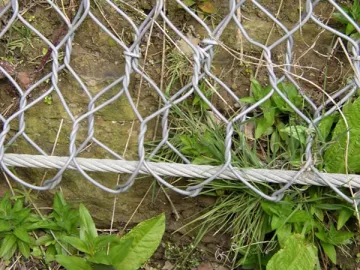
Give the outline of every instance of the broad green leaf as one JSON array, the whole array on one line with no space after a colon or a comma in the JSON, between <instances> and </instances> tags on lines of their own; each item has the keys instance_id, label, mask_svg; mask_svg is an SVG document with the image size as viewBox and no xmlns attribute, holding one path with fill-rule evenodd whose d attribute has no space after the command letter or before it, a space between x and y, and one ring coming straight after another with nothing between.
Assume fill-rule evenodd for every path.
<instances>
[{"instance_id":1,"label":"broad green leaf","mask_svg":"<svg viewBox=\"0 0 360 270\"><path fill-rule=\"evenodd\" d=\"M26 243L30 243L30 238L26 229L22 226L19 226L14 229L14 235L18 238Z\"/></svg>"},{"instance_id":2,"label":"broad green leaf","mask_svg":"<svg viewBox=\"0 0 360 270\"><path fill-rule=\"evenodd\" d=\"M139 268L151 257L156 250L160 243L165 230L165 216L166 215L162 214L158 216L140 223L135 227L126 235L122 239L123 242L128 241L129 238L133 239L130 251L120 264L116 265L117 269L137 270Z\"/></svg>"},{"instance_id":3,"label":"broad green leaf","mask_svg":"<svg viewBox=\"0 0 360 270\"><path fill-rule=\"evenodd\" d=\"M110 257L111 264L116 266L120 265L123 261L128 255L131 252L133 240L132 238L128 238L126 239L120 243L112 245L111 246L109 255Z\"/></svg>"},{"instance_id":4,"label":"broad green leaf","mask_svg":"<svg viewBox=\"0 0 360 270\"><path fill-rule=\"evenodd\" d=\"M47 263L51 262L55 260L55 256L57 255L56 249L54 245L52 245L48 247L45 253L45 259Z\"/></svg>"},{"instance_id":5,"label":"broad green leaf","mask_svg":"<svg viewBox=\"0 0 360 270\"><path fill-rule=\"evenodd\" d=\"M114 243L118 243L122 240L121 239L119 236L115 235L99 235L94 241L95 249L99 249L104 247L108 245L109 244Z\"/></svg>"},{"instance_id":6,"label":"broad green leaf","mask_svg":"<svg viewBox=\"0 0 360 270\"><path fill-rule=\"evenodd\" d=\"M290 136L297 140L302 144L305 145L306 143L306 136L307 138L306 132L308 129L307 127L299 125L295 125L297 126L289 126L282 130L281 131L286 133Z\"/></svg>"},{"instance_id":7,"label":"broad green leaf","mask_svg":"<svg viewBox=\"0 0 360 270\"><path fill-rule=\"evenodd\" d=\"M85 242L85 241L82 240L76 237L68 236L63 236L62 235L61 240L71 245L72 246L76 249L82 252L86 253L90 253L88 248Z\"/></svg>"},{"instance_id":8,"label":"broad green leaf","mask_svg":"<svg viewBox=\"0 0 360 270\"><path fill-rule=\"evenodd\" d=\"M16 212L22 210L23 208L23 200L21 199L17 199L15 203L14 202L13 211L14 211Z\"/></svg>"},{"instance_id":9,"label":"broad green leaf","mask_svg":"<svg viewBox=\"0 0 360 270\"><path fill-rule=\"evenodd\" d=\"M0 248L0 257L6 257L6 254L10 253L8 252L14 249L14 245L16 250L16 241L17 239L15 235L11 234L5 236L2 242L2 244Z\"/></svg>"},{"instance_id":10,"label":"broad green leaf","mask_svg":"<svg viewBox=\"0 0 360 270\"><path fill-rule=\"evenodd\" d=\"M16 242L18 243L17 244L20 252L25 258L29 258L30 254L30 248L29 244L24 242L20 240Z\"/></svg>"},{"instance_id":11,"label":"broad green leaf","mask_svg":"<svg viewBox=\"0 0 360 270\"><path fill-rule=\"evenodd\" d=\"M191 0L183 0L183 3L188 7L190 7L194 5L195 3L195 1Z\"/></svg>"},{"instance_id":12,"label":"broad green leaf","mask_svg":"<svg viewBox=\"0 0 360 270\"><path fill-rule=\"evenodd\" d=\"M92 218L89 212L86 207L82 204L80 204L79 209L81 226L80 224L80 239L84 241L86 241L88 236L91 241L97 237L98 236L96 228Z\"/></svg>"},{"instance_id":13,"label":"broad green leaf","mask_svg":"<svg viewBox=\"0 0 360 270\"><path fill-rule=\"evenodd\" d=\"M358 98L352 103L350 103L343 107L343 112L347 120L349 127L350 137L348 153L348 169L349 173L360 173L360 158L359 160L360 152L360 98ZM347 129L344 121L341 116L340 119L335 128L332 137L332 142L330 146L326 151L324 156L325 168L327 172L336 173L344 173L346 172L345 168L346 138L347 137L346 132Z\"/></svg>"},{"instance_id":14,"label":"broad green leaf","mask_svg":"<svg viewBox=\"0 0 360 270\"><path fill-rule=\"evenodd\" d=\"M334 245L320 241L320 243L325 253L334 264L336 264L336 251Z\"/></svg>"},{"instance_id":15,"label":"broad green leaf","mask_svg":"<svg viewBox=\"0 0 360 270\"><path fill-rule=\"evenodd\" d=\"M336 117L336 114L332 114L328 116L327 116L320 121L318 127L320 137L321 135L321 140L326 140L330 133L331 129Z\"/></svg>"},{"instance_id":16,"label":"broad green leaf","mask_svg":"<svg viewBox=\"0 0 360 270\"><path fill-rule=\"evenodd\" d=\"M348 23L346 27L345 33L347 34L345 35L350 35L355 29L355 27L350 23Z\"/></svg>"},{"instance_id":17,"label":"broad green leaf","mask_svg":"<svg viewBox=\"0 0 360 270\"><path fill-rule=\"evenodd\" d=\"M0 220L0 232L4 232L9 231L11 230L11 226L8 221L2 220Z\"/></svg>"},{"instance_id":18,"label":"broad green leaf","mask_svg":"<svg viewBox=\"0 0 360 270\"><path fill-rule=\"evenodd\" d=\"M258 101L265 97L271 90L272 88L270 87L272 86L263 88L259 82L257 80L253 79L251 81L251 87L255 100ZM260 105L260 108L264 110L269 109L271 106L271 99L269 98Z\"/></svg>"},{"instance_id":19,"label":"broad green leaf","mask_svg":"<svg viewBox=\"0 0 360 270\"><path fill-rule=\"evenodd\" d=\"M60 213L64 212L64 206L67 206L67 204L63 196L63 193L61 192L56 192L54 197L53 206L54 212L55 210L58 214L62 214Z\"/></svg>"},{"instance_id":20,"label":"broad green leaf","mask_svg":"<svg viewBox=\"0 0 360 270\"><path fill-rule=\"evenodd\" d=\"M56 255L55 258L57 262L63 266L68 270L92 270L92 268L90 264L84 259L79 257L62 255Z\"/></svg>"},{"instance_id":21,"label":"broad green leaf","mask_svg":"<svg viewBox=\"0 0 360 270\"><path fill-rule=\"evenodd\" d=\"M53 236L49 234L46 234L42 236L37 239L36 238L35 245L39 246L42 245L47 245L47 243L51 242L55 241L54 240Z\"/></svg>"},{"instance_id":22,"label":"broad green leaf","mask_svg":"<svg viewBox=\"0 0 360 270\"><path fill-rule=\"evenodd\" d=\"M337 222L337 230L339 230L344 226L351 216L353 216L354 211L347 208L342 208L339 213L339 216Z\"/></svg>"},{"instance_id":23,"label":"broad green leaf","mask_svg":"<svg viewBox=\"0 0 360 270\"><path fill-rule=\"evenodd\" d=\"M311 214L316 216L320 221L323 221L324 219L324 211L323 213L322 209L316 208L318 207L311 206L310 210Z\"/></svg>"},{"instance_id":24,"label":"broad green leaf","mask_svg":"<svg viewBox=\"0 0 360 270\"><path fill-rule=\"evenodd\" d=\"M291 225L289 224L284 224L286 225L282 226L276 230L276 234L278 239L279 245L280 243L280 248L282 248L284 247L287 240L291 234Z\"/></svg>"},{"instance_id":25,"label":"broad green leaf","mask_svg":"<svg viewBox=\"0 0 360 270\"><path fill-rule=\"evenodd\" d=\"M272 153L276 154L280 147L280 136L277 130L275 130L272 134L270 140L270 146Z\"/></svg>"},{"instance_id":26,"label":"broad green leaf","mask_svg":"<svg viewBox=\"0 0 360 270\"><path fill-rule=\"evenodd\" d=\"M26 229L28 230L45 229L55 230L59 230L61 229L55 222L48 220L40 220L40 221L26 225Z\"/></svg>"},{"instance_id":27,"label":"broad green leaf","mask_svg":"<svg viewBox=\"0 0 360 270\"><path fill-rule=\"evenodd\" d=\"M317 262L317 254L316 247L312 244L306 242L301 235L291 235L285 243L284 248L281 249L271 258L266 267L267 270L297 270L314 269Z\"/></svg>"},{"instance_id":28,"label":"broad green leaf","mask_svg":"<svg viewBox=\"0 0 360 270\"><path fill-rule=\"evenodd\" d=\"M42 255L41 249L38 247L33 247L32 250L31 255L37 258L40 258Z\"/></svg>"},{"instance_id":29,"label":"broad green leaf","mask_svg":"<svg viewBox=\"0 0 360 270\"><path fill-rule=\"evenodd\" d=\"M268 134L267 134L269 129L272 127L272 123L268 123L270 122L265 118L262 118L258 121L256 121L255 138L257 139L261 137L263 135L270 135Z\"/></svg>"},{"instance_id":30,"label":"broad green leaf","mask_svg":"<svg viewBox=\"0 0 360 270\"><path fill-rule=\"evenodd\" d=\"M97 251L94 255L87 258L87 261L92 265L93 269L95 264L96 265L96 269L101 266L102 267L106 265L115 265L111 263L111 259L110 255L107 254L107 250L105 249L103 250Z\"/></svg>"},{"instance_id":31,"label":"broad green leaf","mask_svg":"<svg viewBox=\"0 0 360 270\"><path fill-rule=\"evenodd\" d=\"M298 210L289 218L287 222L292 223L302 223L308 221L310 221L312 218L311 214L304 210Z\"/></svg>"},{"instance_id":32,"label":"broad green leaf","mask_svg":"<svg viewBox=\"0 0 360 270\"><path fill-rule=\"evenodd\" d=\"M262 208L268 215L273 216L271 215L283 216L288 217L292 212L293 205L287 202L283 201L275 203L273 202L268 201L264 201L260 203Z\"/></svg>"},{"instance_id":33,"label":"broad green leaf","mask_svg":"<svg viewBox=\"0 0 360 270\"><path fill-rule=\"evenodd\" d=\"M337 245L346 244L346 243L349 239L353 237L354 233L350 232L337 231L333 225L332 225L328 234L328 236L329 242L335 245Z\"/></svg>"},{"instance_id":34,"label":"broad green leaf","mask_svg":"<svg viewBox=\"0 0 360 270\"><path fill-rule=\"evenodd\" d=\"M250 97L246 97L239 99L240 102L250 104L254 104L256 101L254 97L252 96L248 96Z\"/></svg>"},{"instance_id":35,"label":"broad green leaf","mask_svg":"<svg viewBox=\"0 0 360 270\"><path fill-rule=\"evenodd\" d=\"M9 194L9 192L7 192L3 197L0 202L0 217L2 216L1 213L1 212L5 215L3 216L7 215L11 208L11 204Z\"/></svg>"},{"instance_id":36,"label":"broad green leaf","mask_svg":"<svg viewBox=\"0 0 360 270\"><path fill-rule=\"evenodd\" d=\"M216 8L211 1L206 1L202 2L202 3L198 5L198 8L202 11L209 14L213 14L217 12L217 9Z\"/></svg>"}]
</instances>

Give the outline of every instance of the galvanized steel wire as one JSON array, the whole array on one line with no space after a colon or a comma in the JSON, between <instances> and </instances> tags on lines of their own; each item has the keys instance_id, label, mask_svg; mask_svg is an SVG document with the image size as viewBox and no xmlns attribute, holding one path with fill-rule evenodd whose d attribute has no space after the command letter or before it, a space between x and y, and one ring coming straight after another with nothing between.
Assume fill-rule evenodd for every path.
<instances>
[{"instance_id":1,"label":"galvanized steel wire","mask_svg":"<svg viewBox=\"0 0 360 270\"><path fill-rule=\"evenodd\" d=\"M17 81L0 65L0 70L16 89L20 98L18 110L9 117L0 116L0 122L3 126L0 136L0 162L2 170L19 183L35 190L48 190L60 184L64 172L69 169L74 169L80 172L87 181L108 192L116 194L128 190L134 183L136 177L140 174L151 175L161 184L183 195L196 196L206 184L216 179L237 179L261 196L269 200L276 201L280 200L287 189L293 184L316 185L325 185L330 187L346 200L352 202L339 188L340 186L360 188L360 177L355 175L324 174L315 167L312 153L313 137L309 133L306 144L306 160L299 171L292 171L253 169L241 169L233 167L231 149L235 126L245 121L247 115L269 99L276 92L307 124L310 129L315 127L324 118L340 108L352 96L360 86L360 55L359 40L355 40L326 24L312 12L319 1L306 0L305 11L295 26L289 29L258 1L241 1L229 0L227 14L218 25L212 29L192 10L179 0L173 0L206 30L207 36L197 46L173 23L164 10L164 0L158 0L141 23L137 25L126 12L112 1L103 0L116 13L129 23L134 41L128 46L101 22L92 11L90 0L81 0L75 16L71 21L53 1L47 0L47 4L60 16L67 27L66 33L56 46L20 14L19 0L12 0L0 11L0 18L6 14L10 17L1 28L0 39L17 20L28 28L52 50L51 56L52 64L51 72L44 76L24 90L19 85ZM199 87L200 80L205 77L210 78L220 85L234 100L240 100L231 88L212 73L212 63L215 48L221 44L221 37L230 22L234 22L244 38L254 46L261 49L265 60L268 78L272 89L266 96L254 104L247 107L229 120L208 99ZM320 29L326 29L349 43L351 47L350 53L353 69L353 80L326 100L322 105L316 105L305 93L294 77L291 65L294 45L294 33L310 22L317 24ZM193 165L169 142L169 113L172 108L196 93L202 99L222 123L226 125L225 152L225 162L221 167ZM148 33L152 22L165 22L171 30L191 48L192 68L191 81L169 98L160 90L159 83L154 81L138 67L141 56L140 43ZM72 48L74 37L85 19L90 19L118 45L122 48L125 61L124 75L93 96L87 87L71 65ZM81 151L91 142L106 147L94 137L94 114L119 98L126 97L140 123L140 130L138 138L138 161L128 161L109 149L104 148L117 159L111 160L84 159L78 157ZM69 139L69 152L67 157L56 157L50 156L26 134L26 123L24 115L28 109L40 102L51 93L57 94L72 124L72 129ZM285 33L280 38L268 46L251 38L235 13L247 2L251 2ZM161 141L149 157L155 156L161 147L166 145L175 151L183 160L184 164L151 162L146 157L144 144L148 123L160 116L163 132ZM143 117L139 112L131 96L129 88L132 74L137 74L151 86L161 99L161 107L149 116ZM59 72L65 70L69 72L78 83L89 100L87 111L76 118L64 98L59 87ZM35 186L22 179L11 170L11 166L51 168L58 170L55 176L46 180L42 186ZM311 118L294 105L278 87L281 81L288 81L294 84L300 93L313 110ZM130 174L126 182L114 188L107 187L89 175L88 171L116 172ZM8 146L21 136L40 154L35 156L7 153ZM169 183L163 176L195 177L206 179L199 184L182 189ZM286 44L284 63L284 74L279 77L275 72L272 51L281 44ZM281 183L279 189L272 194L265 194L252 183L259 182ZM51 86L34 100L27 100L33 90L47 80L51 80ZM87 138L79 145L75 145L80 125L83 120L88 122ZM350 18L334 0L327 1L350 22L359 34L360 26ZM100 97L115 85L122 85L122 90L101 104ZM15 118L18 122L18 130L14 136L9 137L9 132ZM60 64L58 60L60 48L65 48L64 64ZM335 105L334 100L339 96L343 97Z\"/></svg>"}]
</instances>

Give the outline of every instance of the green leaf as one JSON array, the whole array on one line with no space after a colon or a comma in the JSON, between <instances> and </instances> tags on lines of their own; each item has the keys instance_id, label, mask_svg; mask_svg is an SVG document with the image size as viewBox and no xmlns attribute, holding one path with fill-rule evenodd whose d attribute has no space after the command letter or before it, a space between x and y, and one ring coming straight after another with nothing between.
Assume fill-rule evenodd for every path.
<instances>
[{"instance_id":1,"label":"green leaf","mask_svg":"<svg viewBox=\"0 0 360 270\"><path fill-rule=\"evenodd\" d=\"M17 199L15 203L14 202L13 211L17 212L23 209L23 200L21 199Z\"/></svg>"},{"instance_id":2,"label":"green leaf","mask_svg":"<svg viewBox=\"0 0 360 270\"><path fill-rule=\"evenodd\" d=\"M326 140L330 133L331 129L336 117L336 114L332 114L328 116L327 116L320 121L318 127L320 137L321 135L321 140Z\"/></svg>"},{"instance_id":3,"label":"green leaf","mask_svg":"<svg viewBox=\"0 0 360 270\"><path fill-rule=\"evenodd\" d=\"M267 270L295 270L314 269L317 261L317 254L316 247L312 244L305 242L302 236L298 235L291 235L285 243L285 247L281 249L271 258L266 267Z\"/></svg>"},{"instance_id":4,"label":"green leaf","mask_svg":"<svg viewBox=\"0 0 360 270\"><path fill-rule=\"evenodd\" d=\"M183 0L183 3L188 7L190 7L194 5L195 3L195 1L191 0Z\"/></svg>"},{"instance_id":5,"label":"green leaf","mask_svg":"<svg viewBox=\"0 0 360 270\"><path fill-rule=\"evenodd\" d=\"M25 258L29 258L30 254L30 248L29 244L24 242L20 240L16 242L18 243L17 244L20 252Z\"/></svg>"},{"instance_id":6,"label":"green leaf","mask_svg":"<svg viewBox=\"0 0 360 270\"><path fill-rule=\"evenodd\" d=\"M63 193L61 192L56 192L54 197L53 206L54 211L55 211L59 214L63 212L64 206L67 206L67 204L63 196Z\"/></svg>"},{"instance_id":7,"label":"green leaf","mask_svg":"<svg viewBox=\"0 0 360 270\"><path fill-rule=\"evenodd\" d=\"M256 101L254 97L252 96L248 96L250 97L245 97L238 100L243 103L254 104Z\"/></svg>"},{"instance_id":8,"label":"green leaf","mask_svg":"<svg viewBox=\"0 0 360 270\"><path fill-rule=\"evenodd\" d=\"M337 231L333 225L332 225L328 234L329 243L336 245L346 244L346 243L349 239L353 237L354 233L350 232L347 232Z\"/></svg>"},{"instance_id":9,"label":"green leaf","mask_svg":"<svg viewBox=\"0 0 360 270\"><path fill-rule=\"evenodd\" d=\"M87 261L92 265L93 269L95 264L96 264L96 269L101 266L110 265L115 265L111 263L111 256L107 254L107 250L105 249L106 250L101 250L96 252L93 256L87 258ZM118 256L121 256L121 254L118 254Z\"/></svg>"},{"instance_id":10,"label":"green leaf","mask_svg":"<svg viewBox=\"0 0 360 270\"><path fill-rule=\"evenodd\" d=\"M354 211L347 208L342 208L340 211L339 216L337 222L337 230L339 230L344 226L351 216L353 216Z\"/></svg>"},{"instance_id":11,"label":"green leaf","mask_svg":"<svg viewBox=\"0 0 360 270\"><path fill-rule=\"evenodd\" d=\"M68 270L92 270L92 268L90 264L86 262L86 260L85 259L73 256L60 255L56 255L55 258L57 262L63 266Z\"/></svg>"},{"instance_id":12,"label":"green leaf","mask_svg":"<svg viewBox=\"0 0 360 270\"><path fill-rule=\"evenodd\" d=\"M80 228L80 239L84 241L90 240L91 241L97 237L98 236L96 228L92 218L89 212L86 207L82 204L81 203L79 207L80 219L80 223L81 221ZM88 238L89 236L89 240Z\"/></svg>"},{"instance_id":13,"label":"green leaf","mask_svg":"<svg viewBox=\"0 0 360 270\"><path fill-rule=\"evenodd\" d=\"M209 14L213 14L217 12L217 10L215 6L214 6L212 2L209 1L206 1L202 2L202 3L198 5L198 8L202 11Z\"/></svg>"},{"instance_id":14,"label":"green leaf","mask_svg":"<svg viewBox=\"0 0 360 270\"><path fill-rule=\"evenodd\" d=\"M13 249L15 253L14 247L14 245L16 250L16 241L17 239L15 235L11 234L10 234L4 237L2 244L0 248L0 257L3 257L5 260L6 255L10 255L9 254L10 251L10 254Z\"/></svg>"},{"instance_id":15,"label":"green leaf","mask_svg":"<svg viewBox=\"0 0 360 270\"><path fill-rule=\"evenodd\" d=\"M61 240L71 245L72 246L76 249L82 252L86 253L90 253L88 248L85 242L85 241L82 240L76 237L68 236L63 236L62 235Z\"/></svg>"},{"instance_id":16,"label":"green leaf","mask_svg":"<svg viewBox=\"0 0 360 270\"><path fill-rule=\"evenodd\" d=\"M94 244L96 249L102 249L100 248L105 247L109 244L115 243L119 243L121 240L119 236L115 235L100 235L95 239Z\"/></svg>"},{"instance_id":17,"label":"green leaf","mask_svg":"<svg viewBox=\"0 0 360 270\"><path fill-rule=\"evenodd\" d=\"M135 227L126 235L122 239L124 244L129 238L133 239L130 251L120 264L116 265L117 269L137 270L139 268L149 259L156 250L160 243L165 230L165 216L166 215L162 214L158 216L140 223Z\"/></svg>"},{"instance_id":18,"label":"green leaf","mask_svg":"<svg viewBox=\"0 0 360 270\"><path fill-rule=\"evenodd\" d=\"M355 29L355 27L350 23L349 22L346 26L346 30L345 31L346 35L350 35Z\"/></svg>"},{"instance_id":19,"label":"green leaf","mask_svg":"<svg viewBox=\"0 0 360 270\"><path fill-rule=\"evenodd\" d=\"M56 250L55 245L50 245L47 249L45 253L45 259L47 263L51 262L55 260L55 257L57 254Z\"/></svg>"},{"instance_id":20,"label":"green leaf","mask_svg":"<svg viewBox=\"0 0 360 270\"><path fill-rule=\"evenodd\" d=\"M37 258L40 258L42 255L41 249L38 247L33 247L32 250L31 255Z\"/></svg>"},{"instance_id":21,"label":"green leaf","mask_svg":"<svg viewBox=\"0 0 360 270\"><path fill-rule=\"evenodd\" d=\"M311 206L310 210L311 214L316 216L320 221L323 221L324 219L324 211L323 213L322 209L316 208L318 207Z\"/></svg>"},{"instance_id":22,"label":"green leaf","mask_svg":"<svg viewBox=\"0 0 360 270\"><path fill-rule=\"evenodd\" d=\"M297 140L302 144L305 145L306 143L306 132L308 129L307 127L299 125L295 125L297 126L289 126L282 130L281 131L286 133L293 138Z\"/></svg>"},{"instance_id":23,"label":"green leaf","mask_svg":"<svg viewBox=\"0 0 360 270\"><path fill-rule=\"evenodd\" d=\"M26 229L23 226L19 226L14 229L14 235L21 240L26 243L30 243L30 238Z\"/></svg>"},{"instance_id":24,"label":"green leaf","mask_svg":"<svg viewBox=\"0 0 360 270\"><path fill-rule=\"evenodd\" d=\"M279 149L281 144L280 141L280 136L277 130L275 130L272 134L270 140L270 148L272 152L272 153L276 154L277 153Z\"/></svg>"},{"instance_id":25,"label":"green leaf","mask_svg":"<svg viewBox=\"0 0 360 270\"><path fill-rule=\"evenodd\" d=\"M334 264L336 264L336 251L334 245L327 243L321 241L320 243L325 253Z\"/></svg>"},{"instance_id":26,"label":"green leaf","mask_svg":"<svg viewBox=\"0 0 360 270\"><path fill-rule=\"evenodd\" d=\"M282 226L276 230L276 234L278 239L279 245L280 243L280 248L282 248L284 247L287 240L291 234L291 225L289 224L285 224L287 225Z\"/></svg>"},{"instance_id":27,"label":"green leaf","mask_svg":"<svg viewBox=\"0 0 360 270\"><path fill-rule=\"evenodd\" d=\"M343 108L343 112L347 120L349 127L350 137L348 153L348 169L349 173L360 173L360 158L359 160L360 152L360 98L357 98L353 103L349 103ZM327 172L336 173L346 173L345 166L346 132L347 129L344 121L341 116L340 119L335 128L332 137L332 142L330 146L326 151L324 156L325 168Z\"/></svg>"},{"instance_id":28,"label":"green leaf","mask_svg":"<svg viewBox=\"0 0 360 270\"><path fill-rule=\"evenodd\" d=\"M304 210L298 210L292 215L291 216L288 220L289 223L303 223L307 221L310 221L312 218L311 214Z\"/></svg>"},{"instance_id":29,"label":"green leaf","mask_svg":"<svg viewBox=\"0 0 360 270\"><path fill-rule=\"evenodd\" d=\"M258 121L256 121L255 138L257 139L261 137L261 136L265 134L265 135L269 135L269 128L273 127L272 126L272 122L271 124L266 118L262 118Z\"/></svg>"},{"instance_id":30,"label":"green leaf","mask_svg":"<svg viewBox=\"0 0 360 270\"><path fill-rule=\"evenodd\" d=\"M33 223L27 225L26 228L28 230L45 229L55 230L59 230L61 229L55 222L48 220L43 220Z\"/></svg>"},{"instance_id":31,"label":"green leaf","mask_svg":"<svg viewBox=\"0 0 360 270\"><path fill-rule=\"evenodd\" d=\"M133 238L128 238L124 240L119 244L116 244L111 246L109 255L110 257L111 264L116 266L121 265L121 264L131 251L132 248Z\"/></svg>"},{"instance_id":32,"label":"green leaf","mask_svg":"<svg viewBox=\"0 0 360 270\"><path fill-rule=\"evenodd\" d=\"M2 220L0 220L0 232L4 232L9 231L11 230L11 226L8 221Z\"/></svg>"},{"instance_id":33,"label":"green leaf","mask_svg":"<svg viewBox=\"0 0 360 270\"><path fill-rule=\"evenodd\" d=\"M50 241L50 243L54 241L55 241L52 235L48 234L46 234L42 236L37 239L36 238L35 245L39 246L42 245L48 246L46 245L49 243Z\"/></svg>"}]
</instances>

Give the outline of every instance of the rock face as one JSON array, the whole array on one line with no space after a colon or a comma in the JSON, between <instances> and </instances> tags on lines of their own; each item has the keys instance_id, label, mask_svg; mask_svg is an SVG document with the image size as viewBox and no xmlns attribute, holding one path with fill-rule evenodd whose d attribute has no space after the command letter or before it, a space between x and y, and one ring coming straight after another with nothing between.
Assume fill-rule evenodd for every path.
<instances>
[{"instance_id":1,"label":"rock face","mask_svg":"<svg viewBox=\"0 0 360 270\"><path fill-rule=\"evenodd\" d=\"M124 74L124 61L123 49L91 19L87 18L77 30L73 44L70 65L88 89L88 94L75 79L73 74L67 70L58 73L58 86L62 98L55 92L26 111L25 116L26 123L25 132L45 153L61 156L69 155L69 138L72 128L72 122L61 101L63 99L75 119L87 112L90 99L89 94L93 99L105 87L117 80ZM173 208L161 189L157 186L151 186L154 180L147 178L140 178L130 190L118 196L115 205L115 223L127 222L141 201L142 203L131 222L137 222L155 215L162 210L168 213L171 220L169 229L175 229L183 223L184 219L198 212L211 203L212 199L201 197L194 199L186 199L182 196L170 192ZM125 94L94 114L94 137L120 155L132 160L137 160L137 140L140 128L138 118ZM68 171L64 174L60 187L69 202L86 204L100 226L108 227L111 220L114 202L114 196L99 189L85 180L79 172ZM322 54L327 54L333 37L331 33L325 32L319 36L314 49L308 49L321 30L311 22L295 35L294 55L303 77L313 80L323 76L322 70L327 60ZM249 81L250 75L256 70L256 65L235 63L233 54L219 47L213 63L215 75L222 76L222 80L231 87L239 97L248 95ZM145 36L151 40L144 39L141 45L142 58L140 64L148 75L159 85L162 77L164 81L164 90L170 82L166 65L162 75L162 32L155 26L153 32ZM136 104L140 115L145 118L158 109L158 96L148 83L137 75L131 75L128 89L132 100ZM21 51L17 48L12 52L7 49L0 52L10 59L11 54L13 62L17 62L17 72L32 72L40 63L31 61L42 56L46 44L32 34L30 38L32 46L28 44ZM245 7L243 24L250 36L265 44L273 27L271 21L258 10L252 7ZM101 13L95 5L93 12L102 23L128 45L133 41L129 23L108 6L103 5ZM53 33L61 24L60 18L50 10L38 5L28 11L26 18L51 41L53 37ZM259 58L261 51L247 42L240 43L235 24L231 22L221 38L228 48L237 52L242 48L244 55ZM177 6L170 4L168 8L168 15L180 29L186 21L200 39L205 38L206 32L197 22ZM18 95L5 78L0 83L0 113L12 103L16 113ZM55 171L16 168L15 173L30 183L42 183L46 171L46 179L54 175ZM92 141L78 156L92 158L114 158L109 152ZM21 135L5 152L9 153L40 154ZM280 16L285 25L291 28L297 20L299 13L297 9L298 1L286 1L289 6L287 16ZM91 175L101 183L114 188L118 180L118 175L109 173L92 173ZM98 98L95 104L97 106L110 99L122 89L121 83L116 85ZM27 102L31 102L46 91L52 84L47 80L33 91ZM81 123L77 138L77 146L88 137L88 125L86 117ZM213 1L219 11L218 17L213 17L215 24L228 12L227 1ZM160 130L155 130L156 120L149 122L146 137L146 141L152 141L155 135L159 135ZM53 191L39 193L39 205L49 205ZM142 20L141 16L127 6L121 6L137 25ZM274 62L282 62L284 44L274 50ZM11 122L11 129L7 138L14 136L19 129L17 118ZM146 4L145 11L152 5L151 1L135 1L133 5L139 9ZM280 1L265 1L269 9L275 13ZM270 44L280 36L279 30L275 27L269 39ZM338 71L331 58L328 62L328 74ZM1 191L5 190L7 185L4 176L0 174ZM265 69L261 67L259 75L261 80L266 83ZM173 218L174 208L181 218L178 222ZM51 63L45 66L45 73L51 71ZM328 80L329 90L337 84ZM60 52L59 62L63 62L63 48ZM127 174L119 178L120 182L126 180ZM166 54L173 50L170 42ZM213 102L221 108L217 100L215 96ZM320 12L324 12L329 7L323 6ZM180 88L180 83L175 83L173 87ZM176 39L175 35L170 30L169 35ZM8 118L12 113L2 113ZM305 66L312 66L310 72ZM212 20L206 19L209 26ZM319 94L313 92L314 98ZM296 6L291 8L291 2ZM14 37L6 36L9 40Z\"/></svg>"}]
</instances>

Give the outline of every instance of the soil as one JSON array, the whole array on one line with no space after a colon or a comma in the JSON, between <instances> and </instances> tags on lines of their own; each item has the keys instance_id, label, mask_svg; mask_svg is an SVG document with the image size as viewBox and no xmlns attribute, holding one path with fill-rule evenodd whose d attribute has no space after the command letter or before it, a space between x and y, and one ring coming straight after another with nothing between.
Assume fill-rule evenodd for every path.
<instances>
[{"instance_id":1,"label":"soil","mask_svg":"<svg viewBox=\"0 0 360 270\"><path fill-rule=\"evenodd\" d=\"M339 46L333 47L335 40L333 34L327 31L321 32L317 25L310 23L295 34L295 43L292 55L296 81L313 100L319 105L325 96L320 89L332 93L345 84L351 69L344 53ZM6 120L19 109L20 93L52 70L52 65L48 45L33 33L29 33L22 23L18 21L0 40L0 54L2 61L16 65L12 77L20 84L17 90L8 79L0 77L0 113ZM87 87L92 96L123 75L125 59L121 47L91 19L87 18L78 29L74 38L70 65ZM159 212L166 212L168 217L166 240L181 246L191 244L191 237L184 236L185 232L173 234L180 227L205 208L213 203L213 199L201 196L192 200L170 192L170 197L180 218L176 218L169 201L162 192L154 202L150 195L145 196L150 181L142 179L117 203L115 225L120 229L145 197L133 220L134 224ZM238 98L250 95L250 77L257 74L257 79L264 84L269 84L266 68L262 66L258 69L261 50L244 40L232 21L221 37L224 46L217 46L212 64L212 72L232 89ZM95 137L110 147L117 153L131 159L137 159L137 138L141 125L127 100L124 96L95 114ZM56 141L55 155L68 155L68 139L73 126L58 96L54 91L48 103L40 102L26 112L26 133L49 155L53 149L61 119L64 120L61 132ZM165 90L172 80L169 71L171 64L168 56L176 50L174 43L166 39L163 53L163 32L155 25L151 34L147 33L142 41L140 64L150 78ZM69 172L64 175L62 187L68 200L73 203L86 202L100 227L108 228L112 211L113 197L89 185L79 173ZM19 1L24 17L49 40L56 44L64 35L62 18L41 0ZM269 39L270 44L283 35L282 29L272 26L271 20L255 6L248 4L242 10L244 27L251 37L262 43ZM69 71L60 71L58 85L64 99L75 118L87 111L89 98ZM130 45L133 39L130 24L103 1L92 2L92 12L112 33L121 37L125 44ZM138 101L138 111L143 118L158 110L159 96L145 80L134 74L131 78L129 90L134 102ZM192 17L173 1L167 1L167 15L178 29L195 40L201 40L208 36L205 29ZM203 264L196 269L227 269L208 265L217 263L214 257L216 250L227 248L228 236L217 236L203 243L202 248L209 251L201 260ZM225 89L216 84L217 94L213 95L211 103L228 118L238 111L237 102ZM148 13L155 4L150 0L135 1L115 1L138 26L144 18L138 11ZM290 29L299 19L298 0L284 2L279 18ZM217 25L228 13L228 1L211 0L218 12L204 18L208 25ZM321 1L315 11L319 17L333 27L337 27L337 22L330 18L331 6ZM17 153L38 153L23 138L19 138L7 151ZM39 183L43 177L45 170L18 169L17 173L29 181ZM111 158L112 154L93 144L80 154L84 157ZM285 43L272 50L272 56L276 65L275 72L279 77L282 71ZM161 247L149 265L158 269L175 262L164 260L164 247ZM35 88L27 98L27 102L33 101L49 88L51 84L47 81ZM100 183L114 186L118 175L94 173ZM169 91L174 94L191 78L184 69L182 78L173 83ZM161 134L161 130L155 130L156 120L149 122L146 137L148 141ZM281 1L265 0L261 2L272 14L276 14ZM62 1L69 18L79 4L77 0ZM77 141L82 142L87 136L86 118L80 125ZM119 85L99 98L97 105L108 100L120 90ZM38 202L44 206L49 205L52 193L41 193ZM19 130L16 118L11 123L8 139ZM177 45L182 40L169 28L167 33ZM61 47L59 60L61 65L64 61ZM163 71L162 53L166 56ZM55 171L47 171L48 176L54 175ZM192 68L191 60L187 65L188 70ZM10 12L4 20L10 19ZM0 131L3 124L0 120ZM0 180L5 181L0 174ZM125 175L121 180L127 180Z\"/></svg>"}]
</instances>

